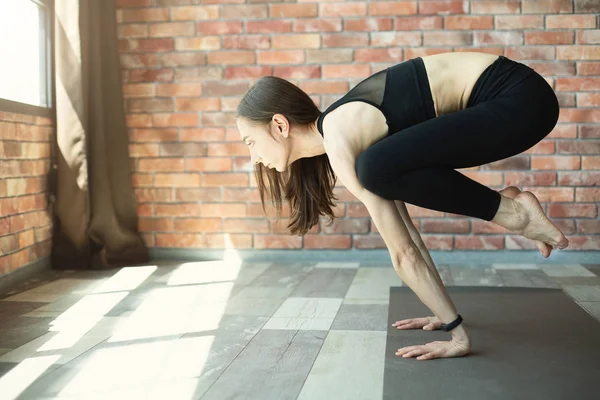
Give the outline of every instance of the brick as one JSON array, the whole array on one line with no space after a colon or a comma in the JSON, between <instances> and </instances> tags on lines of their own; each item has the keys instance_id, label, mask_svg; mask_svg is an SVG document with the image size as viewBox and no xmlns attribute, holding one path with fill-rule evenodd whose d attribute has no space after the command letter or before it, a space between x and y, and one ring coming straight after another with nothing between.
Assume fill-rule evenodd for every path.
<instances>
[{"instance_id":1,"label":"brick","mask_svg":"<svg viewBox=\"0 0 600 400\"><path fill-rule=\"evenodd\" d=\"M177 248L199 248L205 246L205 242L204 238L202 234L156 234L156 244L158 247ZM180 229L177 228L177 221L175 221L175 229L179 231ZM202 229L197 230L201 233L208 230Z\"/></svg>"},{"instance_id":2,"label":"brick","mask_svg":"<svg viewBox=\"0 0 600 400\"><path fill-rule=\"evenodd\" d=\"M208 64L218 64L222 65L235 64L254 64L256 61L256 57L254 51L219 51L217 52L212 52L208 54Z\"/></svg>"},{"instance_id":3,"label":"brick","mask_svg":"<svg viewBox=\"0 0 600 400\"><path fill-rule=\"evenodd\" d=\"M599 107L600 105L600 93L577 93L577 106L580 107Z\"/></svg>"},{"instance_id":4,"label":"brick","mask_svg":"<svg viewBox=\"0 0 600 400\"><path fill-rule=\"evenodd\" d=\"M257 51L258 57L258 64L265 64L269 65L280 64L296 64L304 62L304 54L303 50L290 50L268 51L261 51Z\"/></svg>"},{"instance_id":5,"label":"brick","mask_svg":"<svg viewBox=\"0 0 600 400\"><path fill-rule=\"evenodd\" d=\"M567 170L580 169L581 161L579 156L531 156L531 170Z\"/></svg>"},{"instance_id":6,"label":"brick","mask_svg":"<svg viewBox=\"0 0 600 400\"><path fill-rule=\"evenodd\" d=\"M249 177L247 173L212 173L208 174L202 174L202 186L209 187L214 186L233 187L248 186L249 181Z\"/></svg>"},{"instance_id":7,"label":"brick","mask_svg":"<svg viewBox=\"0 0 600 400\"><path fill-rule=\"evenodd\" d=\"M195 173L182 173L168 174L154 173L154 183L155 187L198 187L200 184L200 176Z\"/></svg>"},{"instance_id":8,"label":"brick","mask_svg":"<svg viewBox=\"0 0 600 400\"><path fill-rule=\"evenodd\" d=\"M525 186L520 190L525 191L529 191L533 193L537 197L539 201L543 203L545 202L549 203L562 202L574 202L574 188L561 188L541 187L537 187Z\"/></svg>"},{"instance_id":9,"label":"brick","mask_svg":"<svg viewBox=\"0 0 600 400\"><path fill-rule=\"evenodd\" d=\"M589 125L580 125L579 128L579 138L583 139L600 138L600 126Z\"/></svg>"},{"instance_id":10,"label":"brick","mask_svg":"<svg viewBox=\"0 0 600 400\"><path fill-rule=\"evenodd\" d=\"M229 218L223 221L223 230L227 232L244 233L268 233L269 231L268 221L263 219L235 219Z\"/></svg>"},{"instance_id":11,"label":"brick","mask_svg":"<svg viewBox=\"0 0 600 400\"><path fill-rule=\"evenodd\" d=\"M578 75L600 75L600 62L577 62L577 71Z\"/></svg>"},{"instance_id":12,"label":"brick","mask_svg":"<svg viewBox=\"0 0 600 400\"><path fill-rule=\"evenodd\" d=\"M549 218L571 218L584 217L595 218L597 214L596 213L596 204L560 204L554 203L552 204L548 204L548 214L547 214Z\"/></svg>"},{"instance_id":13,"label":"brick","mask_svg":"<svg viewBox=\"0 0 600 400\"><path fill-rule=\"evenodd\" d=\"M455 249L460 250L500 250L504 248L504 237L498 236L455 236Z\"/></svg>"},{"instance_id":14,"label":"brick","mask_svg":"<svg viewBox=\"0 0 600 400\"><path fill-rule=\"evenodd\" d=\"M526 66L527 65L532 68L537 72L542 75L552 76L561 75L575 75L575 63L568 61L551 61L549 62L526 62Z\"/></svg>"},{"instance_id":15,"label":"brick","mask_svg":"<svg viewBox=\"0 0 600 400\"><path fill-rule=\"evenodd\" d=\"M123 54L120 56L121 66L124 68L132 68L151 67L155 67L159 65L159 54Z\"/></svg>"},{"instance_id":16,"label":"brick","mask_svg":"<svg viewBox=\"0 0 600 400\"><path fill-rule=\"evenodd\" d=\"M273 71L273 75L281 78L290 80L299 79L315 79L321 77L321 73L320 66L308 65L303 66L278 66L274 67Z\"/></svg>"},{"instance_id":17,"label":"brick","mask_svg":"<svg viewBox=\"0 0 600 400\"><path fill-rule=\"evenodd\" d=\"M266 4L259 4L257 5L227 5L221 6L221 11L222 15L221 18L226 19L236 19L238 18L245 19L268 18L268 10Z\"/></svg>"},{"instance_id":18,"label":"brick","mask_svg":"<svg viewBox=\"0 0 600 400\"><path fill-rule=\"evenodd\" d=\"M206 82L204 85L204 94L207 96L211 96L215 97L222 96L228 96L243 95L248 89L250 85L246 82L230 82L223 81L219 82Z\"/></svg>"},{"instance_id":19,"label":"brick","mask_svg":"<svg viewBox=\"0 0 600 400\"><path fill-rule=\"evenodd\" d=\"M507 15L499 15L495 17L495 26L497 30L501 30L524 29L544 29L544 15L521 15L517 16Z\"/></svg>"},{"instance_id":20,"label":"brick","mask_svg":"<svg viewBox=\"0 0 600 400\"><path fill-rule=\"evenodd\" d=\"M523 44L523 33L521 32L514 31L509 32L505 31L495 31L491 32L473 32L473 45L490 44L515 45Z\"/></svg>"},{"instance_id":21,"label":"brick","mask_svg":"<svg viewBox=\"0 0 600 400\"><path fill-rule=\"evenodd\" d=\"M600 202L600 188L576 188L575 197L575 202Z\"/></svg>"},{"instance_id":22,"label":"brick","mask_svg":"<svg viewBox=\"0 0 600 400\"><path fill-rule=\"evenodd\" d=\"M600 186L600 172L581 172L563 172L559 173L559 180L558 184L562 186Z\"/></svg>"},{"instance_id":23,"label":"brick","mask_svg":"<svg viewBox=\"0 0 600 400\"><path fill-rule=\"evenodd\" d=\"M177 140L177 129L133 129L133 135L132 140L135 142L173 142Z\"/></svg>"},{"instance_id":24,"label":"brick","mask_svg":"<svg viewBox=\"0 0 600 400\"><path fill-rule=\"evenodd\" d=\"M367 15L367 8L365 3L359 2L354 3L336 3L332 4L328 3L323 3L319 4L319 16L323 17L340 16L362 16Z\"/></svg>"},{"instance_id":25,"label":"brick","mask_svg":"<svg viewBox=\"0 0 600 400\"><path fill-rule=\"evenodd\" d=\"M234 142L228 143L210 143L208 146L208 156L248 156L248 150L246 145L238 141Z\"/></svg>"},{"instance_id":26,"label":"brick","mask_svg":"<svg viewBox=\"0 0 600 400\"><path fill-rule=\"evenodd\" d=\"M577 29L596 28L596 17L593 15L546 15L546 29Z\"/></svg>"},{"instance_id":27,"label":"brick","mask_svg":"<svg viewBox=\"0 0 600 400\"><path fill-rule=\"evenodd\" d=\"M581 157L581 169L596 169L600 170L600 156L585 156Z\"/></svg>"},{"instance_id":28,"label":"brick","mask_svg":"<svg viewBox=\"0 0 600 400\"><path fill-rule=\"evenodd\" d=\"M217 50L221 48L221 41L219 36L201 36L203 37L183 38L175 38L175 49L179 51L192 50Z\"/></svg>"},{"instance_id":29,"label":"brick","mask_svg":"<svg viewBox=\"0 0 600 400\"><path fill-rule=\"evenodd\" d=\"M174 49L174 40L171 38L163 38L159 39L141 39L129 40L129 51L136 52L160 52L169 51Z\"/></svg>"},{"instance_id":30,"label":"brick","mask_svg":"<svg viewBox=\"0 0 600 400\"><path fill-rule=\"evenodd\" d=\"M381 16L408 15L417 13L417 1L381 1L379 2L370 2L368 11L369 15L376 16Z\"/></svg>"},{"instance_id":31,"label":"brick","mask_svg":"<svg viewBox=\"0 0 600 400\"><path fill-rule=\"evenodd\" d=\"M117 11L117 15L120 16L119 22L135 22L158 21L169 21L169 13L170 9L163 7L157 7L155 8L127 9L122 9Z\"/></svg>"},{"instance_id":32,"label":"brick","mask_svg":"<svg viewBox=\"0 0 600 400\"><path fill-rule=\"evenodd\" d=\"M421 221L421 227L420 232L425 233L470 233L470 221L463 219L459 220L443 219L429 219Z\"/></svg>"},{"instance_id":33,"label":"brick","mask_svg":"<svg viewBox=\"0 0 600 400\"><path fill-rule=\"evenodd\" d=\"M212 201L222 201L220 194L221 188L183 188L175 190L176 196L176 200L185 202Z\"/></svg>"},{"instance_id":34,"label":"brick","mask_svg":"<svg viewBox=\"0 0 600 400\"><path fill-rule=\"evenodd\" d=\"M309 249L350 249L352 246L352 237L349 235L314 235L308 234L304 236L304 248Z\"/></svg>"},{"instance_id":35,"label":"brick","mask_svg":"<svg viewBox=\"0 0 600 400\"><path fill-rule=\"evenodd\" d=\"M342 22L341 18L302 18L294 21L293 30L295 32L338 32L342 30Z\"/></svg>"},{"instance_id":36,"label":"brick","mask_svg":"<svg viewBox=\"0 0 600 400\"><path fill-rule=\"evenodd\" d=\"M196 158L186 159L185 167L187 171L199 171L216 172L233 171L231 158L225 157L203 157L201 158Z\"/></svg>"},{"instance_id":37,"label":"brick","mask_svg":"<svg viewBox=\"0 0 600 400\"><path fill-rule=\"evenodd\" d=\"M174 223L172 219L168 218L139 218L138 226L140 231L143 232L168 231L173 231L174 227Z\"/></svg>"},{"instance_id":38,"label":"brick","mask_svg":"<svg viewBox=\"0 0 600 400\"><path fill-rule=\"evenodd\" d=\"M146 143L141 143L137 144L133 143L128 146L129 148L129 155L132 157L159 157L159 148L158 144Z\"/></svg>"},{"instance_id":39,"label":"brick","mask_svg":"<svg viewBox=\"0 0 600 400\"><path fill-rule=\"evenodd\" d=\"M158 69L137 69L129 71L129 80L132 82L169 82L173 80L174 75L174 71L170 68L162 68Z\"/></svg>"},{"instance_id":40,"label":"brick","mask_svg":"<svg viewBox=\"0 0 600 400\"><path fill-rule=\"evenodd\" d=\"M248 20L246 23L246 33L277 33L292 32L292 21L273 20L257 21ZM234 32L237 33L242 33L240 32Z\"/></svg>"},{"instance_id":41,"label":"brick","mask_svg":"<svg viewBox=\"0 0 600 400\"><path fill-rule=\"evenodd\" d=\"M430 55L436 55L434 54L444 53L452 51L452 49L447 47L428 47L424 48L406 48L405 51L405 57L404 55L405 60L411 59L417 57L422 57Z\"/></svg>"},{"instance_id":42,"label":"brick","mask_svg":"<svg viewBox=\"0 0 600 400\"><path fill-rule=\"evenodd\" d=\"M202 84L187 83L185 84L158 84L156 87L156 96L202 96Z\"/></svg>"},{"instance_id":43,"label":"brick","mask_svg":"<svg viewBox=\"0 0 600 400\"><path fill-rule=\"evenodd\" d=\"M600 29L596 29L598 30L585 30L577 31L577 43L580 44L600 44Z\"/></svg>"},{"instance_id":44,"label":"brick","mask_svg":"<svg viewBox=\"0 0 600 400\"><path fill-rule=\"evenodd\" d=\"M203 82L207 80L215 80L222 79L223 73L223 68L220 66L206 66L204 67L177 69L175 73L175 77L174 80L178 82Z\"/></svg>"},{"instance_id":45,"label":"brick","mask_svg":"<svg viewBox=\"0 0 600 400\"><path fill-rule=\"evenodd\" d=\"M318 17L318 5L315 3L312 4L308 3L302 4L273 4L269 5L269 18L295 18Z\"/></svg>"},{"instance_id":46,"label":"brick","mask_svg":"<svg viewBox=\"0 0 600 400\"><path fill-rule=\"evenodd\" d=\"M555 52L553 47L541 46L528 46L524 47L508 47L506 50L506 57L516 60L532 60L545 59L549 60L551 59L555 59Z\"/></svg>"},{"instance_id":47,"label":"brick","mask_svg":"<svg viewBox=\"0 0 600 400\"><path fill-rule=\"evenodd\" d=\"M525 185L536 186L552 186L556 185L557 179L557 172L513 172L507 171L505 174L505 178L504 185L509 186L521 186Z\"/></svg>"},{"instance_id":48,"label":"brick","mask_svg":"<svg viewBox=\"0 0 600 400\"><path fill-rule=\"evenodd\" d=\"M156 113L152 116L153 121L153 125L157 127L171 127L194 126L198 126L199 122L198 114L196 113L191 114L179 113L180 114L172 113L164 113L160 114Z\"/></svg>"},{"instance_id":49,"label":"brick","mask_svg":"<svg viewBox=\"0 0 600 400\"><path fill-rule=\"evenodd\" d=\"M272 35L272 47L275 49L292 49L315 48L320 48L320 34L295 34L293 35Z\"/></svg>"},{"instance_id":50,"label":"brick","mask_svg":"<svg viewBox=\"0 0 600 400\"><path fill-rule=\"evenodd\" d=\"M331 47L364 47L369 45L369 33L336 33L332 34L322 34L322 47L326 48Z\"/></svg>"},{"instance_id":51,"label":"brick","mask_svg":"<svg viewBox=\"0 0 600 400\"><path fill-rule=\"evenodd\" d=\"M143 172L151 171L170 172L184 172L184 160L176 158L146 158L138 160L138 171Z\"/></svg>"},{"instance_id":52,"label":"brick","mask_svg":"<svg viewBox=\"0 0 600 400\"><path fill-rule=\"evenodd\" d=\"M583 141L572 141L558 141L557 152L561 154L596 154L600 153L600 141L589 140Z\"/></svg>"},{"instance_id":53,"label":"brick","mask_svg":"<svg viewBox=\"0 0 600 400\"><path fill-rule=\"evenodd\" d=\"M559 59L586 60L600 60L600 46L582 46L574 45L572 46L556 46L557 52L556 58Z\"/></svg>"},{"instance_id":54,"label":"brick","mask_svg":"<svg viewBox=\"0 0 600 400\"><path fill-rule=\"evenodd\" d=\"M574 12L589 13L600 13L600 3L597 2L597 0L574 0Z\"/></svg>"},{"instance_id":55,"label":"brick","mask_svg":"<svg viewBox=\"0 0 600 400\"><path fill-rule=\"evenodd\" d=\"M174 7L170 8L171 12L171 19L174 21L178 21L187 20L191 21L206 20L215 20L220 18L219 13L219 6L211 5L206 6L198 6L178 7Z\"/></svg>"},{"instance_id":56,"label":"brick","mask_svg":"<svg viewBox=\"0 0 600 400\"><path fill-rule=\"evenodd\" d=\"M446 0L440 1L420 1L418 9L419 14L462 14L468 12L468 4L462 1Z\"/></svg>"},{"instance_id":57,"label":"brick","mask_svg":"<svg viewBox=\"0 0 600 400\"><path fill-rule=\"evenodd\" d=\"M394 18L394 30L400 31L419 30L443 29L443 16L411 16L409 17L398 17Z\"/></svg>"},{"instance_id":58,"label":"brick","mask_svg":"<svg viewBox=\"0 0 600 400\"><path fill-rule=\"evenodd\" d=\"M355 61L360 63L379 62L399 62L403 60L402 49L393 47L388 48L374 49L355 49Z\"/></svg>"},{"instance_id":59,"label":"brick","mask_svg":"<svg viewBox=\"0 0 600 400\"><path fill-rule=\"evenodd\" d=\"M577 230L579 233L592 234L596 234L600 233L600 220L578 220L577 223ZM599 243L600 245L600 243L596 242L596 249L600 248Z\"/></svg>"},{"instance_id":60,"label":"brick","mask_svg":"<svg viewBox=\"0 0 600 400\"><path fill-rule=\"evenodd\" d=\"M224 73L224 78L229 80L230 79L255 79L264 76L272 74L272 66L243 66L235 67L231 67L226 67Z\"/></svg>"},{"instance_id":61,"label":"brick","mask_svg":"<svg viewBox=\"0 0 600 400\"><path fill-rule=\"evenodd\" d=\"M206 144L202 142L194 143L183 143L180 142L176 143L163 143L159 144L160 156L173 157L186 157L205 156L207 152Z\"/></svg>"},{"instance_id":62,"label":"brick","mask_svg":"<svg viewBox=\"0 0 600 400\"><path fill-rule=\"evenodd\" d=\"M196 66L206 64L206 55L202 53L194 52L180 52L178 53L163 53L159 55L160 64L163 66L168 67Z\"/></svg>"},{"instance_id":63,"label":"brick","mask_svg":"<svg viewBox=\"0 0 600 400\"><path fill-rule=\"evenodd\" d=\"M260 200L259 193L257 189L243 188L230 188L224 190L223 197L223 201L228 202L243 202L245 201L257 203L261 201Z\"/></svg>"},{"instance_id":64,"label":"brick","mask_svg":"<svg viewBox=\"0 0 600 400\"><path fill-rule=\"evenodd\" d=\"M453 247L453 238L448 235L422 235L423 242L428 249L435 250L451 250Z\"/></svg>"},{"instance_id":65,"label":"brick","mask_svg":"<svg viewBox=\"0 0 600 400\"><path fill-rule=\"evenodd\" d=\"M149 25L149 37L162 37L185 36L193 36L195 32L194 22L171 22L169 23L157 23Z\"/></svg>"},{"instance_id":66,"label":"brick","mask_svg":"<svg viewBox=\"0 0 600 400\"><path fill-rule=\"evenodd\" d=\"M117 26L118 32L118 37L121 38L147 37L149 32L147 24L121 24Z\"/></svg>"},{"instance_id":67,"label":"brick","mask_svg":"<svg viewBox=\"0 0 600 400\"><path fill-rule=\"evenodd\" d=\"M539 13L543 14L550 13L554 14L559 13L573 13L573 0L522 0L521 9L523 14L535 13Z\"/></svg>"},{"instance_id":68,"label":"brick","mask_svg":"<svg viewBox=\"0 0 600 400\"><path fill-rule=\"evenodd\" d=\"M201 118L200 124L203 126L236 126L236 114L233 112L225 113L227 112L203 112Z\"/></svg>"},{"instance_id":69,"label":"brick","mask_svg":"<svg viewBox=\"0 0 600 400\"><path fill-rule=\"evenodd\" d=\"M323 78L366 78L370 74L370 70L368 65L364 64L348 65L338 64L340 65L323 65L322 70L322 74Z\"/></svg>"},{"instance_id":70,"label":"brick","mask_svg":"<svg viewBox=\"0 0 600 400\"><path fill-rule=\"evenodd\" d=\"M575 98L575 94L573 93L567 93L557 92L556 95L558 99L560 107L566 108L567 107L575 107L576 105Z\"/></svg>"},{"instance_id":71,"label":"brick","mask_svg":"<svg viewBox=\"0 0 600 400\"><path fill-rule=\"evenodd\" d=\"M247 249L252 248L252 235L248 234L233 234L229 233L225 234L220 233L218 234L206 234L206 248L224 249L232 247L232 246L237 249Z\"/></svg>"},{"instance_id":72,"label":"brick","mask_svg":"<svg viewBox=\"0 0 600 400\"><path fill-rule=\"evenodd\" d=\"M455 32L451 31L443 32L432 32L424 31L423 34L423 44L426 46L449 45L465 45L472 44L473 40L472 34L467 32Z\"/></svg>"},{"instance_id":73,"label":"brick","mask_svg":"<svg viewBox=\"0 0 600 400\"><path fill-rule=\"evenodd\" d=\"M172 111L174 108L172 99L164 98L141 98L139 99L131 99L127 100L127 108L128 112L143 112L166 111Z\"/></svg>"},{"instance_id":74,"label":"brick","mask_svg":"<svg viewBox=\"0 0 600 400\"><path fill-rule=\"evenodd\" d=\"M299 86L302 90L308 94L345 94L349 89L348 82L332 81L334 82L325 82L320 80L313 81L306 81L300 82ZM359 61L357 58L357 62L365 62L363 61Z\"/></svg>"},{"instance_id":75,"label":"brick","mask_svg":"<svg viewBox=\"0 0 600 400\"><path fill-rule=\"evenodd\" d=\"M498 186L502 184L502 175L501 173L485 171L463 171L462 173L472 179L487 186Z\"/></svg>"},{"instance_id":76,"label":"brick","mask_svg":"<svg viewBox=\"0 0 600 400\"><path fill-rule=\"evenodd\" d=\"M138 7L151 6L152 4L152 0L116 0L116 7L119 8Z\"/></svg>"},{"instance_id":77,"label":"brick","mask_svg":"<svg viewBox=\"0 0 600 400\"><path fill-rule=\"evenodd\" d=\"M573 139L577 137L577 124L557 124L547 137L549 139Z\"/></svg>"},{"instance_id":78,"label":"brick","mask_svg":"<svg viewBox=\"0 0 600 400\"><path fill-rule=\"evenodd\" d=\"M156 95L155 88L154 84L146 83L141 84L124 84L123 87L124 98L143 97L152 97Z\"/></svg>"},{"instance_id":79,"label":"brick","mask_svg":"<svg viewBox=\"0 0 600 400\"><path fill-rule=\"evenodd\" d=\"M246 217L246 205L242 203L237 204L235 203L222 204L220 203L204 203L201 207L201 213L203 217L223 217L227 218Z\"/></svg>"},{"instance_id":80,"label":"brick","mask_svg":"<svg viewBox=\"0 0 600 400\"><path fill-rule=\"evenodd\" d=\"M421 32L375 32L371 34L371 41L370 46L386 47L389 46L415 46L422 45L423 41Z\"/></svg>"},{"instance_id":81,"label":"brick","mask_svg":"<svg viewBox=\"0 0 600 400\"><path fill-rule=\"evenodd\" d=\"M155 204L154 209L153 216L165 216L180 217L181 215L190 216L200 216L200 205L196 203L180 203L176 204Z\"/></svg>"},{"instance_id":82,"label":"brick","mask_svg":"<svg viewBox=\"0 0 600 400\"><path fill-rule=\"evenodd\" d=\"M137 128L152 127L152 116L149 114L130 114L126 116L126 123L129 128Z\"/></svg>"},{"instance_id":83,"label":"brick","mask_svg":"<svg viewBox=\"0 0 600 400\"><path fill-rule=\"evenodd\" d=\"M574 32L554 32L550 31L548 32L525 32L525 43L528 44L574 44Z\"/></svg>"},{"instance_id":84,"label":"brick","mask_svg":"<svg viewBox=\"0 0 600 400\"><path fill-rule=\"evenodd\" d=\"M600 109L582 109L566 108L561 110L561 113L559 118L559 122L581 122L596 123L600 122Z\"/></svg>"},{"instance_id":85,"label":"brick","mask_svg":"<svg viewBox=\"0 0 600 400\"><path fill-rule=\"evenodd\" d=\"M243 25L242 21L204 21L196 23L196 29L198 34L207 35L239 34L243 32Z\"/></svg>"},{"instance_id":86,"label":"brick","mask_svg":"<svg viewBox=\"0 0 600 400\"><path fill-rule=\"evenodd\" d=\"M175 100L175 107L176 111L217 111L221 109L220 102L220 98L179 98Z\"/></svg>"},{"instance_id":87,"label":"brick","mask_svg":"<svg viewBox=\"0 0 600 400\"><path fill-rule=\"evenodd\" d=\"M494 21L493 16L469 16L454 15L450 16L445 16L445 29L452 30L467 30L490 29L494 29Z\"/></svg>"},{"instance_id":88,"label":"brick","mask_svg":"<svg viewBox=\"0 0 600 400\"><path fill-rule=\"evenodd\" d=\"M563 91L585 91L600 90L600 78L584 77L557 77L556 80L556 90Z\"/></svg>"},{"instance_id":89,"label":"brick","mask_svg":"<svg viewBox=\"0 0 600 400\"><path fill-rule=\"evenodd\" d=\"M270 37L266 35L230 35L223 37L223 47L226 49L266 49L270 48Z\"/></svg>"},{"instance_id":90,"label":"brick","mask_svg":"<svg viewBox=\"0 0 600 400\"><path fill-rule=\"evenodd\" d=\"M371 18L357 18L346 20L344 20L344 31L349 32L355 31L362 32L371 32L388 31L392 30L393 26L393 18ZM340 21L340 29L335 30L341 30L341 19Z\"/></svg>"}]
</instances>

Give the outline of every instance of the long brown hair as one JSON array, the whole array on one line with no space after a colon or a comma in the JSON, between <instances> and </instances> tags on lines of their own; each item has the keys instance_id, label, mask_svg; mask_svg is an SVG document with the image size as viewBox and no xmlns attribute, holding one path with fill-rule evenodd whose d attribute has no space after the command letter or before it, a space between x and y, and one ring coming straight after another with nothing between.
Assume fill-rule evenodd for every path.
<instances>
[{"instance_id":1,"label":"long brown hair","mask_svg":"<svg viewBox=\"0 0 600 400\"><path fill-rule=\"evenodd\" d=\"M315 157L301 158L295 161L283 172L268 168L261 164L255 164L255 175L263 209L266 217L265 198L268 189L263 178L267 178L270 198L277 211L277 220L281 219L282 201L282 193L289 202L291 213L291 220L288 226L292 234L303 236L313 226L318 223L320 214L330 217L329 225L333 224L334 214L332 209L335 205L332 200L337 200L332 191L337 180L327 155L323 154ZM276 113L283 114L293 124L308 125L320 116L321 112L309 96L297 86L286 80L275 76L264 76L255 82L242 99L237 109L238 117L243 117L253 121L260 125L268 126Z\"/></svg>"}]
</instances>

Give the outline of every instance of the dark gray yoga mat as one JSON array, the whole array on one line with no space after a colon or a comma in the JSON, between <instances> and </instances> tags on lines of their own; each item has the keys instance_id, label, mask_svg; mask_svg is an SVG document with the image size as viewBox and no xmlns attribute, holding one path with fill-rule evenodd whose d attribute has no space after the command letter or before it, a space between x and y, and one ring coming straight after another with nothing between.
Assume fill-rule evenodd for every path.
<instances>
[{"instance_id":1,"label":"dark gray yoga mat","mask_svg":"<svg viewBox=\"0 0 600 400\"><path fill-rule=\"evenodd\" d=\"M390 291L383 399L463 400L554 399L600 399L600 323L560 289L537 288L452 286L447 288L472 337L471 353L463 357L418 361L416 357L404 358L395 354L401 347L424 344L434 341L450 340L452 334L441 331L399 330L390 325L399 320L433 315L409 287L392 287Z\"/></svg>"}]
</instances>

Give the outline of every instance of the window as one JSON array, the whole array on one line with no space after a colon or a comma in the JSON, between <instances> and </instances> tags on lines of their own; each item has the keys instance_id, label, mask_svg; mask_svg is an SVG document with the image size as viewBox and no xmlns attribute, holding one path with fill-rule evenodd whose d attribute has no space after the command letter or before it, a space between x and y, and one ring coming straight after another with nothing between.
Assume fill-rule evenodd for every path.
<instances>
[{"instance_id":1,"label":"window","mask_svg":"<svg viewBox=\"0 0 600 400\"><path fill-rule=\"evenodd\" d=\"M30 113L36 109L38 115L41 108L47 110L52 107L51 82L51 5L49 1L43 0L0 0L0 53L2 60L0 66L0 110L6 111Z\"/></svg>"}]
</instances>

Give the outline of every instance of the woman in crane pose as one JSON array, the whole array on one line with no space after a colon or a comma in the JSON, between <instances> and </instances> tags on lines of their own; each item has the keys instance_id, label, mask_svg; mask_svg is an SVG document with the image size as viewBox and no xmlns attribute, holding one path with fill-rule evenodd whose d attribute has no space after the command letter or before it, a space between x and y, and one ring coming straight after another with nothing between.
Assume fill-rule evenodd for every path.
<instances>
[{"instance_id":1,"label":"woman in crane pose","mask_svg":"<svg viewBox=\"0 0 600 400\"><path fill-rule=\"evenodd\" d=\"M463 356L470 351L471 339L406 208L405 202L429 209L472 217L491 222L533 241L544 257L549 257L553 248L564 249L568 244L566 237L547 217L534 194L511 186L497 192L465 176L455 169L474 167L510 157L528 150L551 132L558 120L559 106L556 95L545 79L528 66L505 57L481 53L456 53L452 52L410 59L375 73L362 81L322 112L305 92L286 80L272 76L261 77L245 94L237 109L237 126L243 142L248 146L264 208L268 180L269 195L280 217L283 196L289 202L291 213L290 232L302 236L324 215L333 220L333 188L338 177L351 193L366 206L388 249L396 272L436 316L399 321L392 326L402 329L422 328L428 330L441 329L452 333L452 341L405 347L395 354L407 357L417 356L417 360Z\"/></svg>"}]
</instances>

